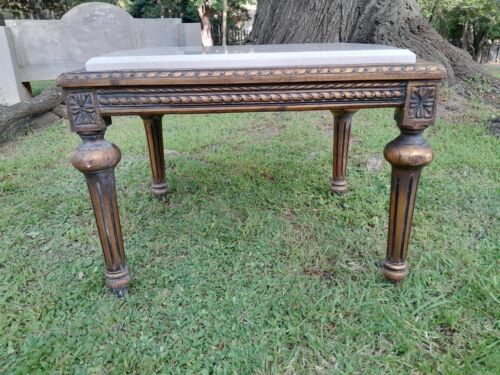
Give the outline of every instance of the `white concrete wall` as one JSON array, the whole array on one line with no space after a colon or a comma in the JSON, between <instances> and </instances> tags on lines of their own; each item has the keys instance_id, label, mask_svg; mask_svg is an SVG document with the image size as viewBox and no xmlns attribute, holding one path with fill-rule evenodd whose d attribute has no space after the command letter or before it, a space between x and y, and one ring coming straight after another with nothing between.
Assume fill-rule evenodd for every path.
<instances>
[{"instance_id":1,"label":"white concrete wall","mask_svg":"<svg viewBox=\"0 0 500 375\"><path fill-rule=\"evenodd\" d=\"M23 87L14 51L11 47L12 45L12 38L10 34L10 30L4 26L0 26L0 105L4 104L8 105L17 103L30 97L29 92Z\"/></svg>"},{"instance_id":2,"label":"white concrete wall","mask_svg":"<svg viewBox=\"0 0 500 375\"><path fill-rule=\"evenodd\" d=\"M126 49L193 45L201 45L200 24L182 24L180 19L134 19L125 10L109 4L93 2L82 4L70 10L59 20L14 20L6 21L6 27L0 27L0 104L10 105L20 101L26 95L20 82L40 80L56 79L58 75L66 71L81 69L89 58L111 52Z\"/></svg>"}]
</instances>

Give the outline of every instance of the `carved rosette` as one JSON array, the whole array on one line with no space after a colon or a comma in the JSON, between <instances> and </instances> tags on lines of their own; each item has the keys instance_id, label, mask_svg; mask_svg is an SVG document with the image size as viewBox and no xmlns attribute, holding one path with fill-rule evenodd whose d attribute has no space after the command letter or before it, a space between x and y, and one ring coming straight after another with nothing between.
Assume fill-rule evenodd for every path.
<instances>
[{"instance_id":1,"label":"carved rosette","mask_svg":"<svg viewBox=\"0 0 500 375\"><path fill-rule=\"evenodd\" d=\"M407 89L405 105L403 108L397 108L395 116L399 127L408 131L421 131L430 125L434 125L437 105L439 83L424 81L422 82L409 82Z\"/></svg>"},{"instance_id":2,"label":"carved rosette","mask_svg":"<svg viewBox=\"0 0 500 375\"><path fill-rule=\"evenodd\" d=\"M94 93L90 92L70 92L66 94L66 103L72 131L77 132L84 132L104 130L106 128L106 124L101 117L97 108Z\"/></svg>"},{"instance_id":3,"label":"carved rosette","mask_svg":"<svg viewBox=\"0 0 500 375\"><path fill-rule=\"evenodd\" d=\"M73 119L75 125L79 126L78 125L95 123L95 111L93 102L91 94L87 93L76 93L76 94L68 96L68 101Z\"/></svg>"},{"instance_id":4,"label":"carved rosette","mask_svg":"<svg viewBox=\"0 0 500 375\"><path fill-rule=\"evenodd\" d=\"M409 117L413 119L429 119L433 117L434 109L436 98L436 86L427 87L423 86L424 87L413 87L411 91L409 102Z\"/></svg>"}]
</instances>

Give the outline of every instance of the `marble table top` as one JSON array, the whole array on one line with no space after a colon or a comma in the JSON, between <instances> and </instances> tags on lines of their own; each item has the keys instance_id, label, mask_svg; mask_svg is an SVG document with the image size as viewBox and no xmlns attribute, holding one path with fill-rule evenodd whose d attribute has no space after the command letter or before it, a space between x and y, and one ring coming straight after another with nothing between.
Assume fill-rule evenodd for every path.
<instances>
[{"instance_id":1,"label":"marble table top","mask_svg":"<svg viewBox=\"0 0 500 375\"><path fill-rule=\"evenodd\" d=\"M401 64L416 64L416 54L406 49L401 49L389 46L362 44L337 43L327 44L297 44L275 45L251 45L223 47L219 46L209 47L174 47L118 51L89 59L85 65L86 71L137 70L190 69L223 69L284 67L348 65Z\"/></svg>"}]
</instances>

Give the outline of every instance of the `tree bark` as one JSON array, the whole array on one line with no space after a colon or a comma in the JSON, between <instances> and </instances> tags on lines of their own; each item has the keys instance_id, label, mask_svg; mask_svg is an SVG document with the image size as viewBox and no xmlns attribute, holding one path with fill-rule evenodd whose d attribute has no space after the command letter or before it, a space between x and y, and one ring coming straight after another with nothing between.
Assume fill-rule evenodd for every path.
<instances>
[{"instance_id":1,"label":"tree bark","mask_svg":"<svg viewBox=\"0 0 500 375\"><path fill-rule=\"evenodd\" d=\"M487 44L488 40L487 36L486 36L485 32L479 31L481 32L474 33L474 46L473 44L474 52L474 60L479 63L483 62L482 61L483 47Z\"/></svg>"},{"instance_id":2,"label":"tree bark","mask_svg":"<svg viewBox=\"0 0 500 375\"><path fill-rule=\"evenodd\" d=\"M421 15L417 0L353 0L348 2L341 0L259 0L253 29L249 38L250 43L265 44L332 42L340 42L382 44L411 49L422 59L442 63L448 71L448 78L451 83L464 83L478 76L489 79L495 89L500 89L500 82L474 61L468 53L448 43Z\"/></svg>"},{"instance_id":3,"label":"tree bark","mask_svg":"<svg viewBox=\"0 0 500 375\"><path fill-rule=\"evenodd\" d=\"M201 28L201 37L203 46L213 46L213 42L211 30L210 15L211 10L210 7L210 3L208 0L204 0L202 4L198 8L198 13L200 18Z\"/></svg>"},{"instance_id":4,"label":"tree bark","mask_svg":"<svg viewBox=\"0 0 500 375\"><path fill-rule=\"evenodd\" d=\"M54 87L45 90L39 95L33 98L8 107L0 113L0 133L1 133L13 124L23 119L49 111L63 101L62 90L59 88Z\"/></svg>"}]
</instances>

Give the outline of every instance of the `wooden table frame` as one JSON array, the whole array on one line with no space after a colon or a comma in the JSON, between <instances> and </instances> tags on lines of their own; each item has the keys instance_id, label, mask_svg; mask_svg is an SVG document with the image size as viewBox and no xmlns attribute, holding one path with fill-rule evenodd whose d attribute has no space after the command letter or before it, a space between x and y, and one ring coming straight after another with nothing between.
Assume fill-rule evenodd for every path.
<instances>
[{"instance_id":1,"label":"wooden table frame","mask_svg":"<svg viewBox=\"0 0 500 375\"><path fill-rule=\"evenodd\" d=\"M106 284L120 297L126 292L131 279L126 263L115 188L114 169L120 160L121 154L118 147L104 139L105 130L111 123L111 116L138 115L142 117L145 128L152 174L152 190L155 195L160 196L168 192L166 177L162 133L162 115L172 113L207 113L230 112L328 110L333 113L334 123L332 192L341 193L347 190L346 173L351 121L354 113L360 108L396 107L395 118L401 134L384 148L384 156L392 166L392 174L387 251L382 267L383 274L390 280L401 281L407 274L408 268L406 259L416 195L421 169L433 160L433 150L422 136L422 132L435 121L438 92L442 80L446 74L442 66L420 61L413 65L395 65L304 67L289 68L188 70L79 72L61 74L57 85L63 87L71 129L81 137L82 142L73 153L71 163L85 175L94 211L106 267Z\"/></svg>"}]
</instances>

